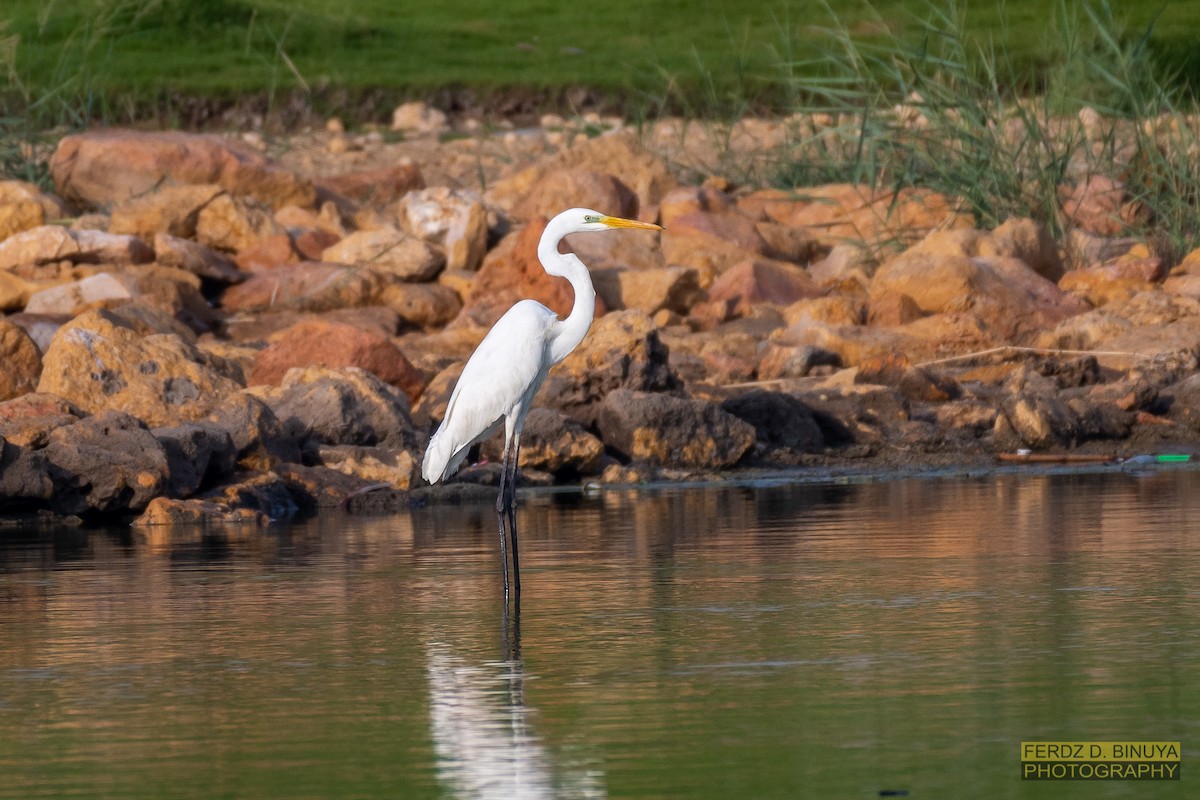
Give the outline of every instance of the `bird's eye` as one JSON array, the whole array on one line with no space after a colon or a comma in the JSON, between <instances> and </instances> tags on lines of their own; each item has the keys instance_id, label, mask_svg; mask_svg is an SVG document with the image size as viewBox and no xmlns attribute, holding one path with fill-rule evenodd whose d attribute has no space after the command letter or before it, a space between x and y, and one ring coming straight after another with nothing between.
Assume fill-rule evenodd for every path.
<instances>
[{"instance_id":1,"label":"bird's eye","mask_svg":"<svg viewBox=\"0 0 1200 800\"><path fill-rule=\"evenodd\" d=\"M584 219L585 223L595 223L600 221L599 217L595 215L585 215Z\"/></svg>"}]
</instances>

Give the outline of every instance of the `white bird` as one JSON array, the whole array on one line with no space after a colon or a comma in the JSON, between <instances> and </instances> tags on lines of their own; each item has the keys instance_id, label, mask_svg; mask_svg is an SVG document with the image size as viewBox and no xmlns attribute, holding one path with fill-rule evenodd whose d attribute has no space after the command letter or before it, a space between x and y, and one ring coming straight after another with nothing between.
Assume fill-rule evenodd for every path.
<instances>
[{"instance_id":1,"label":"white bird","mask_svg":"<svg viewBox=\"0 0 1200 800\"><path fill-rule=\"evenodd\" d=\"M547 225L538 245L538 257L547 274L568 279L574 291L573 307L566 319L560 320L552 310L531 298L519 301L493 326L466 364L449 401L443 421L430 440L423 460L422 475L431 484L451 476L458 468L474 444L495 435L503 422L505 437L499 495L496 502L506 598L509 590L505 516L510 530L515 594L520 595L519 563L515 517L515 486L521 434L525 417L550 368L571 353L585 337L594 316L595 292L588 270L577 256L559 252L559 243L568 234L624 228L662 230L661 226L606 215L590 209L572 208L557 215Z\"/></svg>"}]
</instances>

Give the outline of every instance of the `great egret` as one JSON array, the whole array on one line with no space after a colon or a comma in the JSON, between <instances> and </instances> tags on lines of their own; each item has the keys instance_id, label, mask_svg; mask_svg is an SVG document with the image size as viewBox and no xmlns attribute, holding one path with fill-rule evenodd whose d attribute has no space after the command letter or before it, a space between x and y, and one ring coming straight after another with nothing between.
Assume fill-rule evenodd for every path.
<instances>
[{"instance_id":1,"label":"great egret","mask_svg":"<svg viewBox=\"0 0 1200 800\"><path fill-rule=\"evenodd\" d=\"M577 256L559 252L559 243L567 234L625 228L662 230L662 226L610 216L589 209L573 208L556 215L547 225L538 245L538 257L547 274L568 279L574 291L573 309L563 321L549 307L530 299L518 301L491 329L466 363L450 399L443 421L430 440L423 460L422 475L431 484L451 476L458 468L474 444L495 435L503 422L505 435L497 508L505 597L509 591L507 548L512 551L513 583L517 598L520 593L519 561L515 513L515 490L521 431L532 400L550 369L574 350L583 339L594 317L595 292L588 270ZM505 535L506 516L511 537ZM511 549L506 547L506 538L511 538Z\"/></svg>"}]
</instances>

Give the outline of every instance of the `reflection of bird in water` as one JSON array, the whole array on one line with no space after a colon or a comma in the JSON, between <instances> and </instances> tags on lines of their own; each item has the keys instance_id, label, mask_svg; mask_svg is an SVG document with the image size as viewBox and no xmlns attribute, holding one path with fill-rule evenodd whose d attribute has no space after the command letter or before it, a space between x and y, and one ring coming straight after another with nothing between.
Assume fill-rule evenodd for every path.
<instances>
[{"instance_id":1,"label":"reflection of bird in water","mask_svg":"<svg viewBox=\"0 0 1200 800\"><path fill-rule=\"evenodd\" d=\"M512 554L513 584L517 597L520 593L519 559L515 518L515 492L521 433L527 412L550 367L562 361L583 339L594 317L595 291L586 266L575 255L559 253L559 243L568 234L623 228L662 230L658 225L608 216L592 210L575 208L560 213L548 223L538 245L538 257L547 274L568 279L574 291L573 309L564 321L542 303L528 299L520 301L501 317L468 360L451 396L444 419L427 446L422 469L423 477L432 484L453 475L474 444L493 436L503 423L505 432L500 488L496 504L506 597L509 590L506 542Z\"/></svg>"},{"instance_id":2,"label":"reflection of bird in water","mask_svg":"<svg viewBox=\"0 0 1200 800\"><path fill-rule=\"evenodd\" d=\"M543 798L606 798L601 772L580 765L555 768L550 753L534 734L529 723L532 712L525 704L525 676L519 653L519 622L510 634L505 616L505 660L470 664L444 642L429 642L426 647L432 734L437 760L438 778L459 798L502 798L506 800L533 800Z\"/></svg>"}]
</instances>

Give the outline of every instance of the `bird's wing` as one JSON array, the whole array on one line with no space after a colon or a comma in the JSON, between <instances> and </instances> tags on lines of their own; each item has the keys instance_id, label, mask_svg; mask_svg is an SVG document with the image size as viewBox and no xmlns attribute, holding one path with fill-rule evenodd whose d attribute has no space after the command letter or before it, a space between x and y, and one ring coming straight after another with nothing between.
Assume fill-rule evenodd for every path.
<instances>
[{"instance_id":1,"label":"bird's wing","mask_svg":"<svg viewBox=\"0 0 1200 800\"><path fill-rule=\"evenodd\" d=\"M523 300L512 307L492 328L469 359L454 389L443 421L428 446L422 472L430 482L446 477L456 469L467 449L486 434L539 386L550 364L546 355L546 339L558 317L550 309L535 301Z\"/></svg>"}]
</instances>

